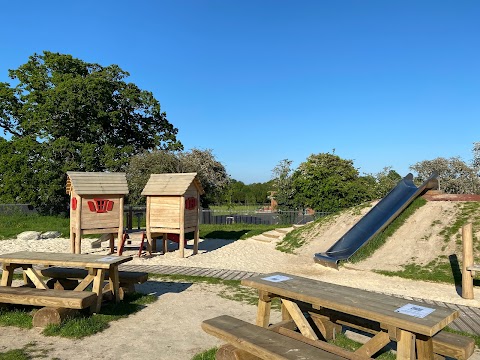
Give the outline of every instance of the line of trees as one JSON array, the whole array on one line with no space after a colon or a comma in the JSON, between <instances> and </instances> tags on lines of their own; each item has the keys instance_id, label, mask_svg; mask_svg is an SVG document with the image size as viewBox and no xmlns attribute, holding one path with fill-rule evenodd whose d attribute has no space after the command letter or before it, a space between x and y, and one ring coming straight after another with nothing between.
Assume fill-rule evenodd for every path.
<instances>
[{"instance_id":1,"label":"line of trees","mask_svg":"<svg viewBox=\"0 0 480 360\"><path fill-rule=\"evenodd\" d=\"M30 203L43 213L66 213L68 201L65 189L67 171L126 171L130 190L127 202L140 205L145 199L140 194L151 173L186 172L197 172L206 193L201 203L205 207L212 203L247 204L263 204L269 201L269 195L272 189L281 209L299 209L308 207L323 211L333 211L385 196L402 177L390 167L377 174L360 175L352 160L342 159L334 153L313 154L296 169L292 169L290 160L283 160L272 170L272 181L247 185L242 182L230 178L223 164L217 160L211 150L193 149L186 152L177 137L178 129L172 125L151 92L142 89L127 81L129 74L116 65L103 66L86 62L68 55L46 51L29 57L28 61L15 70L8 70L13 84L0 81L0 126L5 136L0 138L0 203ZM480 143L474 143L472 165L458 158L426 160L411 166L418 175L416 180L421 181L435 171L439 172L442 191L462 193L479 193Z\"/></svg>"}]
</instances>

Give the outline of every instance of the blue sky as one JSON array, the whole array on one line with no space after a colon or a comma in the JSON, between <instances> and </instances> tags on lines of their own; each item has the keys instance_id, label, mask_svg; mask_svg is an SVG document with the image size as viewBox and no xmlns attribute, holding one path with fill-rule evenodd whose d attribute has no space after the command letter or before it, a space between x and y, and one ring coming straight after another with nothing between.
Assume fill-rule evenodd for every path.
<instances>
[{"instance_id":1,"label":"blue sky","mask_svg":"<svg viewBox=\"0 0 480 360\"><path fill-rule=\"evenodd\" d=\"M9 81L7 71L25 63L30 55L46 50L69 54L86 61L103 65L116 64L131 74L128 80L155 94L171 123L179 129L178 137L187 150L194 147L212 150L233 178L248 183L269 181L272 169L283 159L291 159L295 168L311 154L334 151L343 158L352 159L361 173L375 173L390 165L403 176L409 172L409 166L419 161L442 157L460 156L467 162L471 160L473 142L480 141L480 2L475 0L455 1L351 1L217 0L87 1L52 1L2 2L0 30L0 81Z\"/></svg>"}]
</instances>

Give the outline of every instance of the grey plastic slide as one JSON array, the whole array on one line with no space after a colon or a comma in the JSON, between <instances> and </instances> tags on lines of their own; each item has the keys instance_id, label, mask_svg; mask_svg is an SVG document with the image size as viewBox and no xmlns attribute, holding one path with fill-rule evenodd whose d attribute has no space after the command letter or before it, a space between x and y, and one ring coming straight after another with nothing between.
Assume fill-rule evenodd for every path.
<instances>
[{"instance_id":1,"label":"grey plastic slide","mask_svg":"<svg viewBox=\"0 0 480 360\"><path fill-rule=\"evenodd\" d=\"M413 182L413 175L409 172L397 185L346 233L331 247L324 253L317 253L314 258L315 262L329 267L338 268L338 262L349 258L372 238L383 230L387 226L418 196L427 189L438 188L437 174L433 173L418 189Z\"/></svg>"}]
</instances>

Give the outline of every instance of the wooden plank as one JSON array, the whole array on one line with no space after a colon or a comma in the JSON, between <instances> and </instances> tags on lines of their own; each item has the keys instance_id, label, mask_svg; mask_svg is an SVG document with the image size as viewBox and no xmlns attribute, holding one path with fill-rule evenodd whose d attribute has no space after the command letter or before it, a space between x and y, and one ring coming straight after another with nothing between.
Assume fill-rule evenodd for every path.
<instances>
[{"instance_id":1,"label":"wooden plank","mask_svg":"<svg viewBox=\"0 0 480 360\"><path fill-rule=\"evenodd\" d=\"M45 283L41 277L41 276L37 271L37 270L32 268L28 268L24 270L24 274L26 274L31 281L32 281L36 288L43 289L48 289L47 285Z\"/></svg>"},{"instance_id":2,"label":"wooden plank","mask_svg":"<svg viewBox=\"0 0 480 360\"><path fill-rule=\"evenodd\" d=\"M81 309L86 308L96 301L96 294L89 292L80 292L72 291L47 289L49 290L25 287L8 287L0 287L0 303L4 303L39 306L58 307L62 307L76 309Z\"/></svg>"},{"instance_id":3,"label":"wooden plank","mask_svg":"<svg viewBox=\"0 0 480 360\"><path fill-rule=\"evenodd\" d=\"M353 352L351 352L342 348L324 341L307 339L302 335L297 332L291 330L283 327L278 329L279 333L299 341L305 342L305 343L318 348L329 352L330 353L341 356L341 357L352 360L366 360L371 358L362 356Z\"/></svg>"},{"instance_id":4,"label":"wooden plank","mask_svg":"<svg viewBox=\"0 0 480 360\"><path fill-rule=\"evenodd\" d=\"M84 269L74 268L48 267L50 268L41 269L40 272L43 276L52 278L61 279L83 279L88 275L88 271ZM148 272L123 271L119 271L118 274L120 283L124 283L141 284L148 280ZM104 277L109 278L110 274L109 270L107 270Z\"/></svg>"},{"instance_id":5,"label":"wooden plank","mask_svg":"<svg viewBox=\"0 0 480 360\"><path fill-rule=\"evenodd\" d=\"M391 342L388 333L383 332L379 332L372 338L366 343L354 352L361 356L367 357L371 357Z\"/></svg>"},{"instance_id":6,"label":"wooden plank","mask_svg":"<svg viewBox=\"0 0 480 360\"><path fill-rule=\"evenodd\" d=\"M300 331L302 335L312 340L319 340L315 332L306 319L297 304L291 301L285 299L281 299L282 303L285 307L291 316Z\"/></svg>"},{"instance_id":7,"label":"wooden plank","mask_svg":"<svg viewBox=\"0 0 480 360\"><path fill-rule=\"evenodd\" d=\"M254 277L242 280L242 284L277 295L283 298L292 299L311 304L315 307L323 307L382 323L390 324L395 327L406 329L412 332L432 336L459 316L458 311L446 308L428 305L436 310L422 319L395 312L395 310L408 303L423 305L416 302L382 294L374 293L363 290L300 277L289 274L274 273ZM273 275L279 275L288 276L290 280L279 282L273 282L263 279Z\"/></svg>"},{"instance_id":8,"label":"wooden plank","mask_svg":"<svg viewBox=\"0 0 480 360\"><path fill-rule=\"evenodd\" d=\"M0 262L22 265L24 264L33 265L43 265L48 266L53 265L66 267L70 266L73 267L98 268L109 269L112 264L116 264L117 265L132 260L132 256L107 256L103 255L81 254L60 253L42 252L19 251L14 253L4 254L0 255Z\"/></svg>"},{"instance_id":9,"label":"wooden plank","mask_svg":"<svg viewBox=\"0 0 480 360\"><path fill-rule=\"evenodd\" d=\"M225 315L213 319L205 320L202 324L202 329L206 332L223 340L230 343L234 346L263 359L294 360L311 360L316 359L335 360L344 359L341 356L335 355L323 350L292 338L282 335L261 327L247 323L241 320Z\"/></svg>"},{"instance_id":10,"label":"wooden plank","mask_svg":"<svg viewBox=\"0 0 480 360\"><path fill-rule=\"evenodd\" d=\"M438 354L461 360L467 360L473 353L475 349L475 343L474 339L469 337L443 331L441 331L433 337L433 351Z\"/></svg>"},{"instance_id":11,"label":"wooden plank","mask_svg":"<svg viewBox=\"0 0 480 360\"><path fill-rule=\"evenodd\" d=\"M433 336L433 353L442 355L461 360L466 360L472 355L475 348L475 343L473 339L469 337L451 333L445 331L441 331ZM337 324L343 325L349 327L363 331L374 335L381 331L380 325L376 322L371 321L346 314L326 309L315 310L308 307L304 309L307 310L315 321L315 316L320 316L312 312L315 311L321 316L323 315L327 317Z\"/></svg>"}]
</instances>

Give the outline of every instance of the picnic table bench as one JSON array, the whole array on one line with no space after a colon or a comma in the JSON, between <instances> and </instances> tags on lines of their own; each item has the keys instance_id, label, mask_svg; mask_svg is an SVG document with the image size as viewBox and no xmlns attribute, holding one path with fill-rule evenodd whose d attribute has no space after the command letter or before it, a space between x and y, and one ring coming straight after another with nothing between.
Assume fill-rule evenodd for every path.
<instances>
[{"instance_id":1,"label":"picnic table bench","mask_svg":"<svg viewBox=\"0 0 480 360\"><path fill-rule=\"evenodd\" d=\"M238 358L247 358L248 353L261 359L278 360L316 360L320 359L331 360L343 360L346 358L329 352L301 341L291 338L259 326L254 325L227 315L223 315L212 319L206 320L202 323L202 329L206 332L219 338L233 345L235 348L247 353L245 354L240 353ZM218 355L215 359L220 360ZM251 360L256 357L250 357Z\"/></svg>"},{"instance_id":2,"label":"picnic table bench","mask_svg":"<svg viewBox=\"0 0 480 360\"><path fill-rule=\"evenodd\" d=\"M111 293L116 302L120 301L118 267L122 263L132 260L132 257L124 256L107 256L99 255L38 252L21 251L13 253L0 255L0 260L3 264L3 269L1 282L1 286L8 287L4 291L9 292L15 295L16 290L12 287L13 273L16 268L23 268L24 278L29 280L38 289L48 290L41 273L32 265L55 266L76 266L85 268L84 276L80 282L72 291L81 293L85 290L92 284L92 292L95 296L95 304L91 306L97 314L100 310L104 293ZM31 301L36 302L37 295L32 292ZM69 297L67 290L62 291L66 291L59 299L63 297ZM107 290L103 286L104 280L108 281ZM20 298L13 296L12 301L16 300L20 301ZM108 277L104 276L108 270Z\"/></svg>"},{"instance_id":3,"label":"picnic table bench","mask_svg":"<svg viewBox=\"0 0 480 360\"><path fill-rule=\"evenodd\" d=\"M0 286L0 303L17 304L50 307L62 307L76 309L85 309L96 303L97 295L91 292L83 292L67 291L48 289L41 289L26 287L18 287Z\"/></svg>"},{"instance_id":4,"label":"picnic table bench","mask_svg":"<svg viewBox=\"0 0 480 360\"><path fill-rule=\"evenodd\" d=\"M459 315L458 311L433 305L419 304L415 302L383 294L370 292L292 275L279 273L272 273L242 280L242 284L258 290L259 295L256 326L312 344L325 344L324 339L331 339L340 326L349 324L368 331L375 335L354 353L359 356L371 357L391 342L396 342L397 359L433 359L435 353L464 359L471 355L472 341L461 342L457 336L440 332ZM272 298L280 298L282 305L282 323L270 326L270 312ZM300 332L296 332L291 329L296 328Z\"/></svg>"},{"instance_id":5,"label":"picnic table bench","mask_svg":"<svg viewBox=\"0 0 480 360\"><path fill-rule=\"evenodd\" d=\"M50 267L40 270L40 271L43 276L58 280L76 280L85 278L88 274L88 270L79 268ZM148 279L148 273L144 272L122 271L118 271L119 285L120 291L127 292L131 292L135 291L135 284L140 284L145 283ZM110 273L107 269L104 276L109 279ZM65 286L61 282L56 287ZM74 283L69 285L74 287L75 283Z\"/></svg>"}]
</instances>

